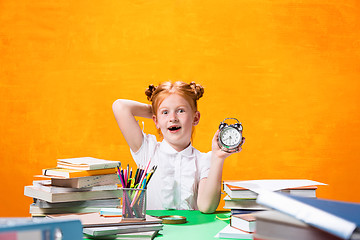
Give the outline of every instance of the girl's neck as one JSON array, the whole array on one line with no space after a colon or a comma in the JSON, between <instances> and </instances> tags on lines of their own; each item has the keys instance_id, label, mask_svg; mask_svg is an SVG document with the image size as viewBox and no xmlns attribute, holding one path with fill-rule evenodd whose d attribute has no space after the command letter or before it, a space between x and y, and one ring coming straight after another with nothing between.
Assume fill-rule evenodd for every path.
<instances>
[{"instance_id":1,"label":"girl's neck","mask_svg":"<svg viewBox=\"0 0 360 240\"><path fill-rule=\"evenodd\" d=\"M186 145L182 146L184 145L180 145L169 143L171 142L166 141L166 139L164 140L174 149L178 152L180 152L184 150L191 145L191 142L190 142Z\"/></svg>"}]
</instances>

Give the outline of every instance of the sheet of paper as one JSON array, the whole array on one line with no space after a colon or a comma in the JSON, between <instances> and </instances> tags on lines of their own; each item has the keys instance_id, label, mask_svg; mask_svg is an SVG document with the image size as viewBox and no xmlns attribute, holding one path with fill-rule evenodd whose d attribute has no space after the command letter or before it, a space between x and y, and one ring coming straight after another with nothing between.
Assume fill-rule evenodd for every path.
<instances>
[{"instance_id":1,"label":"sheet of paper","mask_svg":"<svg viewBox=\"0 0 360 240\"><path fill-rule=\"evenodd\" d=\"M99 164L103 164L108 162L113 163L114 161L99 159L91 157L81 157L77 158L73 158L63 159L58 159L59 162L63 162L71 164L84 164L88 165Z\"/></svg>"},{"instance_id":2,"label":"sheet of paper","mask_svg":"<svg viewBox=\"0 0 360 240\"><path fill-rule=\"evenodd\" d=\"M275 191L283 189L300 187L318 185L326 185L326 184L319 182L310 180L302 179L272 179L270 180L251 180L247 181L229 182L224 182L229 184L229 185L241 187L245 188L258 193L264 190L271 191Z\"/></svg>"}]
</instances>

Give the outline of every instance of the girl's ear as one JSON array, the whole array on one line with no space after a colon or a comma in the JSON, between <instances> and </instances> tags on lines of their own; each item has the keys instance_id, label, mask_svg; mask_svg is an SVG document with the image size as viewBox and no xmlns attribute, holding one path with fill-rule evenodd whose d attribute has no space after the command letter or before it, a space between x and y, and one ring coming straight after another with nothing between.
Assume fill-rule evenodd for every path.
<instances>
[{"instance_id":1,"label":"girl's ear","mask_svg":"<svg viewBox=\"0 0 360 240\"><path fill-rule=\"evenodd\" d=\"M159 129L158 123L156 115L153 115L152 118L154 122L157 129Z\"/></svg>"},{"instance_id":2,"label":"girl's ear","mask_svg":"<svg viewBox=\"0 0 360 240\"><path fill-rule=\"evenodd\" d=\"M195 126L199 123L200 117L200 113L201 112L197 111L196 110L193 122L194 127Z\"/></svg>"}]
</instances>

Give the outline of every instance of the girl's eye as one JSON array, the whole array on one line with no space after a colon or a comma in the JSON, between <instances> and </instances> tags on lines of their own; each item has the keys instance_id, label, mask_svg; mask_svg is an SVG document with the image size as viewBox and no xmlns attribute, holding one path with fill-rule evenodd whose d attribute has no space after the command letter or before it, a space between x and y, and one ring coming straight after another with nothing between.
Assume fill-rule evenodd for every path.
<instances>
[{"instance_id":1,"label":"girl's eye","mask_svg":"<svg viewBox=\"0 0 360 240\"><path fill-rule=\"evenodd\" d=\"M168 112L169 111L166 110L162 111L162 114L168 114Z\"/></svg>"},{"instance_id":2,"label":"girl's eye","mask_svg":"<svg viewBox=\"0 0 360 240\"><path fill-rule=\"evenodd\" d=\"M186 112L182 109L179 109L178 112L181 113Z\"/></svg>"}]
</instances>

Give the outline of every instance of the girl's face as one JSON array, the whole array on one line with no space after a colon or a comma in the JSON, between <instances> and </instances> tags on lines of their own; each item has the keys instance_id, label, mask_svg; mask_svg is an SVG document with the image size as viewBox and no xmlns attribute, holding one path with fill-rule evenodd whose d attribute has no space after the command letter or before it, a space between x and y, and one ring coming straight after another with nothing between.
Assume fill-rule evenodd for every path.
<instances>
[{"instance_id":1,"label":"girl's face","mask_svg":"<svg viewBox=\"0 0 360 240\"><path fill-rule=\"evenodd\" d=\"M153 119L157 128L161 130L164 138L175 150L180 151L184 150L190 143L191 139L192 127L198 124L200 117L200 113L193 111L189 103L181 96L177 94L171 94L163 100L158 109L157 114L153 116Z\"/></svg>"}]
</instances>

